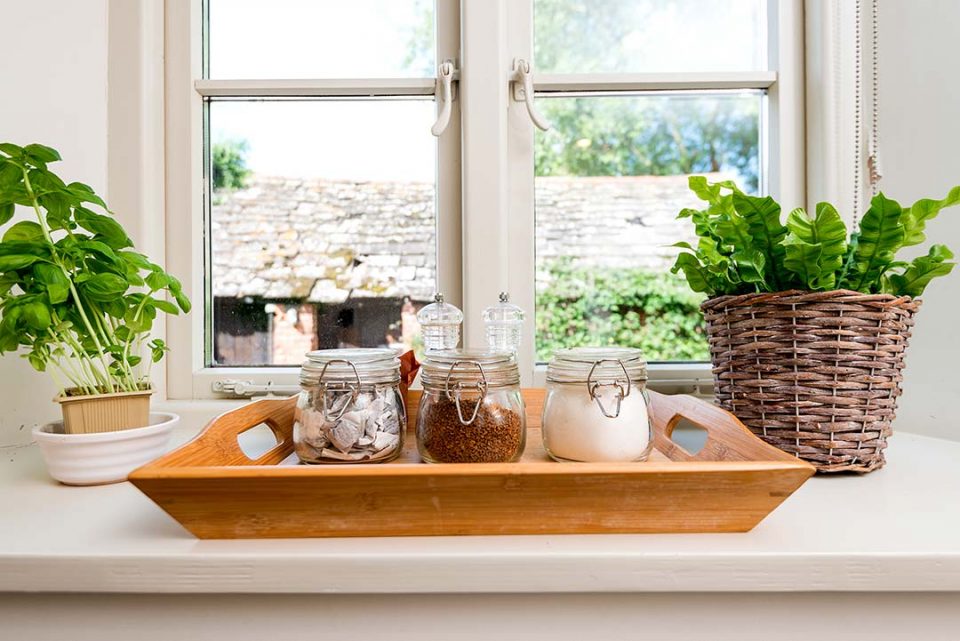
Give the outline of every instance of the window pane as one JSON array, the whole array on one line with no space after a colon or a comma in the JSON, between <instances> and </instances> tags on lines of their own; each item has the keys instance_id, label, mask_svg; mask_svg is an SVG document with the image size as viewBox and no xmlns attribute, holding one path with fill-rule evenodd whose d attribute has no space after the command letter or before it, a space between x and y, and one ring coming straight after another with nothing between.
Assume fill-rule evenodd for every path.
<instances>
[{"instance_id":1,"label":"window pane","mask_svg":"<svg viewBox=\"0 0 960 641\"><path fill-rule=\"evenodd\" d=\"M208 0L209 66L211 78L259 79L270 78L296 79L309 78L418 77L435 75L434 4L431 0Z\"/></svg>"},{"instance_id":2,"label":"window pane","mask_svg":"<svg viewBox=\"0 0 960 641\"><path fill-rule=\"evenodd\" d=\"M675 219L682 207L703 207L687 187L688 174L713 174L713 178L732 178L752 192L761 184L759 154L759 123L762 94L757 91L713 94L538 98L537 103L554 127L549 133L538 132L536 143L536 348L538 360L546 362L557 348L596 344L612 344L641 347L651 361L708 360L704 326L698 308L703 296L690 292L683 280L669 272L677 250L668 246L680 240L696 243L690 219Z\"/></svg>"},{"instance_id":3,"label":"window pane","mask_svg":"<svg viewBox=\"0 0 960 641\"><path fill-rule=\"evenodd\" d=\"M764 48L765 0L607 0L601 2L585 0L535 0L535 19L534 38L536 71L543 73L733 71L761 70L767 67Z\"/></svg>"},{"instance_id":4,"label":"window pane","mask_svg":"<svg viewBox=\"0 0 960 641\"><path fill-rule=\"evenodd\" d=\"M212 365L299 365L308 349L347 346L414 348L420 343L415 312L433 296L436 281L435 140L430 134L435 108L433 100L213 101L209 107L211 140L210 287L212 298Z\"/></svg>"}]
</instances>

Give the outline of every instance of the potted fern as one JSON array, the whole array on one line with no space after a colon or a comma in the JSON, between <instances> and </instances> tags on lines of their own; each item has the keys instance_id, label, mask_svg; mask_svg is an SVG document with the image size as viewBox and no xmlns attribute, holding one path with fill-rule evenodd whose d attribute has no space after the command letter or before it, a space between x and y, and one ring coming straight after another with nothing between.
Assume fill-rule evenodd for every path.
<instances>
[{"instance_id":1,"label":"potted fern","mask_svg":"<svg viewBox=\"0 0 960 641\"><path fill-rule=\"evenodd\" d=\"M813 216L796 208L783 219L780 205L771 198L746 195L730 180L712 183L702 176L690 177L690 188L705 204L702 210L684 209L678 217L692 219L699 240L696 247L683 242L672 272L682 271L691 289L710 296L701 306L707 324L717 403L734 414L764 440L814 464L822 472L844 471L869 472L884 465L884 453L901 387L904 354L924 288L935 278L949 273L955 265L952 252L942 244L931 244L927 253L909 262L896 259L900 249L925 242L925 225L946 207L960 204L960 186L940 200L923 199L906 208L881 193L874 197L857 230L851 235L836 209L828 203L819 203Z\"/></svg>"},{"instance_id":2,"label":"potted fern","mask_svg":"<svg viewBox=\"0 0 960 641\"><path fill-rule=\"evenodd\" d=\"M88 185L65 182L48 168L48 164L60 160L60 154L52 148L37 144L22 146L0 142L0 227L12 222L17 205L26 208L27 217L7 226L0 241L0 353L20 351L35 369L53 377L61 391L55 400L61 405L66 434L112 431L147 426L151 393L150 368L167 350L163 340L149 336L157 313L189 312L190 304L178 280L135 250L130 239L102 200Z\"/></svg>"}]
</instances>

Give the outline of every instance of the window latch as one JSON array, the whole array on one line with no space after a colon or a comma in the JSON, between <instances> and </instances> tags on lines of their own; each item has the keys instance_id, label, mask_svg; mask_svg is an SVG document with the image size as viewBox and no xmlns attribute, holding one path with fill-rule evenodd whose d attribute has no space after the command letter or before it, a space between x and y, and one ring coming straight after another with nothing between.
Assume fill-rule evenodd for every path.
<instances>
[{"instance_id":1,"label":"window latch","mask_svg":"<svg viewBox=\"0 0 960 641\"><path fill-rule=\"evenodd\" d=\"M453 82L457 71L453 60L446 60L439 65L435 94L439 109L438 117L431 129L431 133L438 138L446 129L449 123L451 113L452 103L455 98L453 90Z\"/></svg>"},{"instance_id":2,"label":"window latch","mask_svg":"<svg viewBox=\"0 0 960 641\"><path fill-rule=\"evenodd\" d=\"M534 125L542 131L548 131L551 127L550 123L539 113L534 104L534 95L532 74L529 62L520 58L515 58L513 62L513 69L510 77L513 99L518 102L524 102L529 116Z\"/></svg>"},{"instance_id":3,"label":"window latch","mask_svg":"<svg viewBox=\"0 0 960 641\"><path fill-rule=\"evenodd\" d=\"M240 398L248 398L256 396L291 396L300 392L299 387L291 385L277 385L270 381L265 384L257 384L252 381L248 381L232 379L217 379L211 385L213 392Z\"/></svg>"}]
</instances>

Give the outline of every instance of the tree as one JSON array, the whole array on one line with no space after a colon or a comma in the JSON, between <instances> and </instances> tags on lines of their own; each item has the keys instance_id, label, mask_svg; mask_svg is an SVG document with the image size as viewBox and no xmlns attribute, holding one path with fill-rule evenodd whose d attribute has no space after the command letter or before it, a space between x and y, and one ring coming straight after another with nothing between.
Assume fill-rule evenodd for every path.
<instances>
[{"instance_id":1,"label":"tree","mask_svg":"<svg viewBox=\"0 0 960 641\"><path fill-rule=\"evenodd\" d=\"M252 171L246 167L246 156L248 145L247 141L227 139L213 144L211 156L211 168L213 187L215 191L227 189L243 189Z\"/></svg>"},{"instance_id":2,"label":"tree","mask_svg":"<svg viewBox=\"0 0 960 641\"><path fill-rule=\"evenodd\" d=\"M541 98L537 104L553 126L550 132L537 134L535 167L537 176L561 175L590 176L671 175L718 171L735 173L740 183L756 191L759 177L759 101L755 95L700 95L688 96ZM633 59L638 54L636 49L620 45L635 35L636 26L649 22L656 12L666 10L661 0L609 1L600 6L589 0L538 0L536 4L535 68L542 72L567 73L599 72L634 68ZM433 55L423 47L431 42L432 25L419 25L409 36L408 64L421 65ZM679 12L678 21L698 25L709 18L695 2L669 6L669 10Z\"/></svg>"}]
</instances>

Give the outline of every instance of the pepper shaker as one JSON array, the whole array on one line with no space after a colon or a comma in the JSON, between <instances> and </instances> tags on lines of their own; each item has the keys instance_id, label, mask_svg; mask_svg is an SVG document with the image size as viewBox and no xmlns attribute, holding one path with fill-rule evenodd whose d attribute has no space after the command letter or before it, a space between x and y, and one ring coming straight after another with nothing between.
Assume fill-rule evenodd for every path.
<instances>
[{"instance_id":1,"label":"pepper shaker","mask_svg":"<svg viewBox=\"0 0 960 641\"><path fill-rule=\"evenodd\" d=\"M417 317L422 333L425 351L447 350L456 348L460 341L461 329L463 314L459 308L444 301L443 294L438 292L434 298L434 302L425 306L418 312Z\"/></svg>"},{"instance_id":2,"label":"pepper shaker","mask_svg":"<svg viewBox=\"0 0 960 641\"><path fill-rule=\"evenodd\" d=\"M516 353L519 347L524 316L523 310L516 305L509 302L509 294L501 291L498 303L485 309L482 315L488 349L495 352L509 352Z\"/></svg>"}]
</instances>

